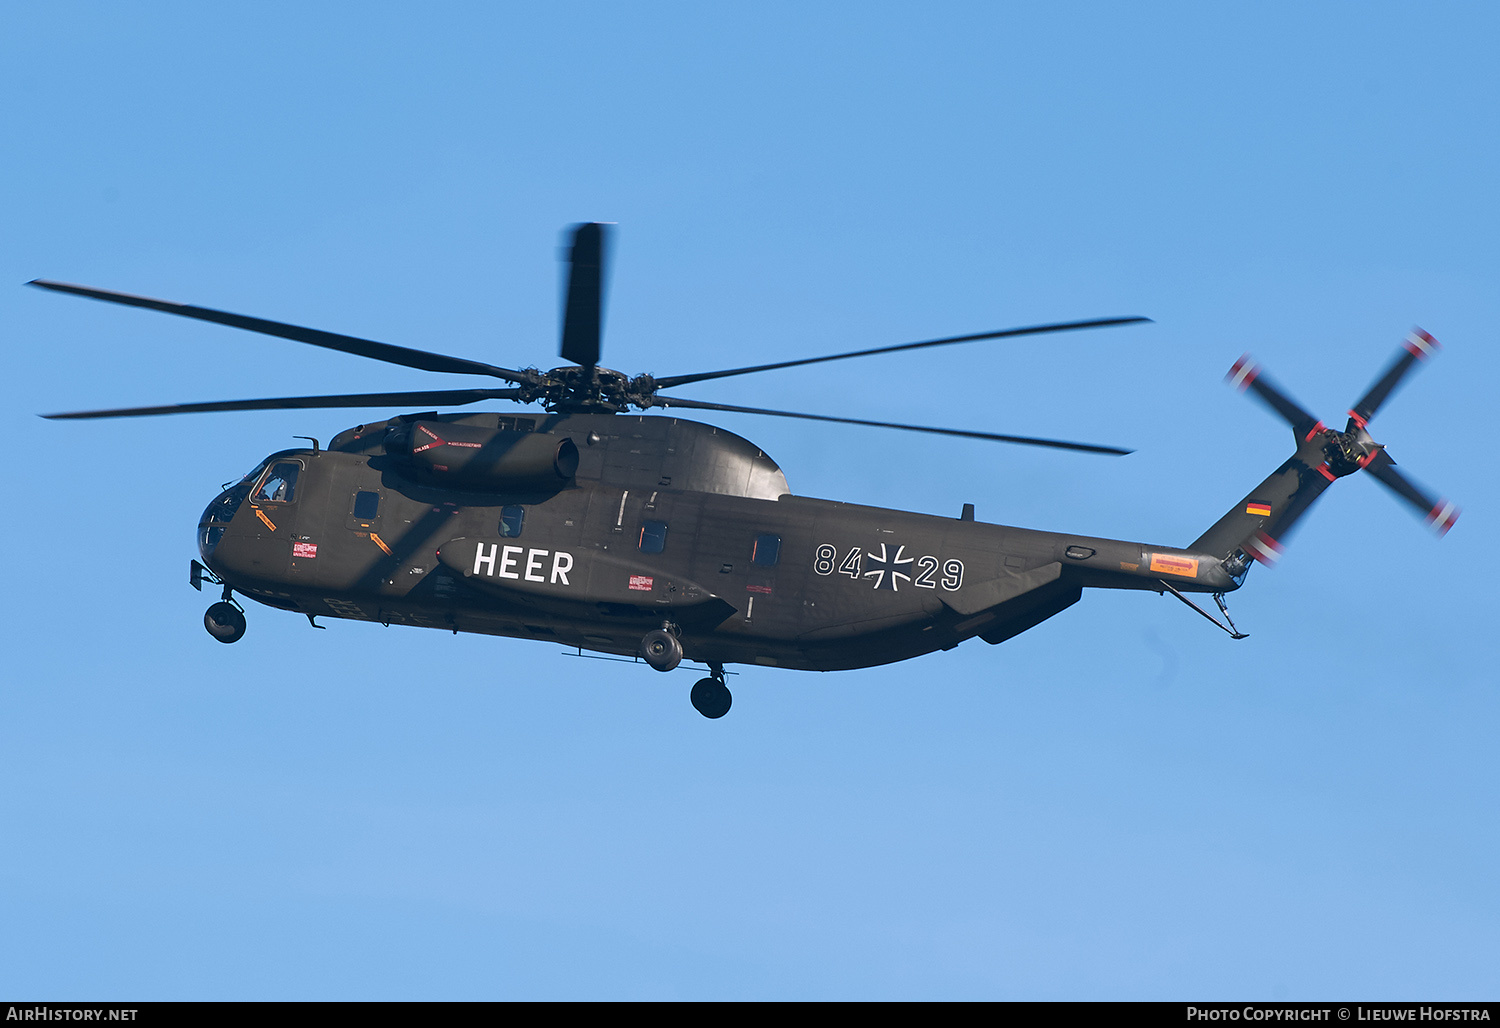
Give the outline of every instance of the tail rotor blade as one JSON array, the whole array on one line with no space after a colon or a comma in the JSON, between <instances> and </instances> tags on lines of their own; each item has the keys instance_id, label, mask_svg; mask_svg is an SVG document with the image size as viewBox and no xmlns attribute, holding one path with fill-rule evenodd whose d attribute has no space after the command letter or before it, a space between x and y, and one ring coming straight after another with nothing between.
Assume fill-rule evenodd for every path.
<instances>
[{"instance_id":1,"label":"tail rotor blade","mask_svg":"<svg viewBox=\"0 0 1500 1028\"><path fill-rule=\"evenodd\" d=\"M1394 462L1382 448L1365 469L1390 490L1422 513L1430 527L1439 535L1446 535L1458 518L1460 511L1452 502L1443 498L1433 498L1396 470Z\"/></svg>"},{"instance_id":2,"label":"tail rotor blade","mask_svg":"<svg viewBox=\"0 0 1500 1028\"><path fill-rule=\"evenodd\" d=\"M1291 462L1297 476L1298 486L1285 507L1273 521L1251 535L1242 547L1247 554L1263 564L1271 567L1277 563L1296 525L1331 484L1331 480L1296 461Z\"/></svg>"},{"instance_id":3,"label":"tail rotor blade","mask_svg":"<svg viewBox=\"0 0 1500 1028\"><path fill-rule=\"evenodd\" d=\"M1263 373L1260 365L1246 353L1237 361L1226 375L1226 380L1240 391L1252 391L1274 411L1291 425L1300 443L1325 426L1269 381Z\"/></svg>"},{"instance_id":4,"label":"tail rotor blade","mask_svg":"<svg viewBox=\"0 0 1500 1028\"><path fill-rule=\"evenodd\" d=\"M569 253L570 270L564 309L564 318L560 353L563 358L581 366L590 367L597 365L601 351L603 292L603 272L606 226L599 223L584 223L575 228Z\"/></svg>"},{"instance_id":5,"label":"tail rotor blade","mask_svg":"<svg viewBox=\"0 0 1500 1028\"><path fill-rule=\"evenodd\" d=\"M1349 412L1351 418L1362 429L1417 362L1427 360L1442 348L1436 340L1420 328L1414 328L1405 341L1400 352L1380 378Z\"/></svg>"}]
</instances>

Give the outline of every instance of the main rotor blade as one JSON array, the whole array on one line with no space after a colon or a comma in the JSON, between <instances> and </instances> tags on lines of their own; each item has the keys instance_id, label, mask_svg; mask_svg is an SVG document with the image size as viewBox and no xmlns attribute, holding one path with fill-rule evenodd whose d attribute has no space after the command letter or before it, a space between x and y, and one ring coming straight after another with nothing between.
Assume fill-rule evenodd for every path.
<instances>
[{"instance_id":1,"label":"main rotor blade","mask_svg":"<svg viewBox=\"0 0 1500 1028\"><path fill-rule=\"evenodd\" d=\"M1119 448L1046 439L963 430L931 427L737 406L661 396L657 395L654 406L687 408L762 415L895 429L1077 451L1115 455L1124 455L1134 451Z\"/></svg>"},{"instance_id":2,"label":"main rotor blade","mask_svg":"<svg viewBox=\"0 0 1500 1028\"><path fill-rule=\"evenodd\" d=\"M713 379L891 352L977 341L1148 322L1153 319L1136 316L1047 324L917 342L749 367L656 378L657 388L668 388Z\"/></svg>"},{"instance_id":3,"label":"main rotor blade","mask_svg":"<svg viewBox=\"0 0 1500 1028\"><path fill-rule=\"evenodd\" d=\"M1363 427L1418 361L1429 359L1442 347L1432 336L1419 328L1414 328L1405 341L1400 352L1383 374L1365 395L1348 413L1359 426Z\"/></svg>"},{"instance_id":4,"label":"main rotor blade","mask_svg":"<svg viewBox=\"0 0 1500 1028\"><path fill-rule=\"evenodd\" d=\"M1423 514L1429 526L1440 535L1445 535L1458 518L1460 511L1452 502L1441 498L1435 499L1396 470L1394 462L1383 449L1378 451L1365 469L1384 485Z\"/></svg>"},{"instance_id":5,"label":"main rotor blade","mask_svg":"<svg viewBox=\"0 0 1500 1028\"><path fill-rule=\"evenodd\" d=\"M168 301L60 282L38 279L27 283L39 288L206 321L340 351L389 363L428 371L490 376L517 383L531 381L530 377L520 372L466 359L263 319Z\"/></svg>"},{"instance_id":6,"label":"main rotor blade","mask_svg":"<svg viewBox=\"0 0 1500 1028\"><path fill-rule=\"evenodd\" d=\"M468 389L413 392L379 393L254 399L48 414L41 417L54 420L110 418L208 412L365 407L434 407L463 405L488 400L520 400L519 389Z\"/></svg>"},{"instance_id":7,"label":"main rotor blade","mask_svg":"<svg viewBox=\"0 0 1500 1028\"><path fill-rule=\"evenodd\" d=\"M1234 364L1226 375L1226 380L1240 391L1250 390L1292 426L1299 443L1306 440L1313 433L1324 427L1322 422L1307 412L1264 376L1260 365L1251 359L1247 352Z\"/></svg>"},{"instance_id":8,"label":"main rotor blade","mask_svg":"<svg viewBox=\"0 0 1500 1028\"><path fill-rule=\"evenodd\" d=\"M601 350L603 291L603 272L606 226L600 223L586 223L576 226L569 253L570 271L565 303L560 354L564 359L585 367L597 366Z\"/></svg>"}]
</instances>

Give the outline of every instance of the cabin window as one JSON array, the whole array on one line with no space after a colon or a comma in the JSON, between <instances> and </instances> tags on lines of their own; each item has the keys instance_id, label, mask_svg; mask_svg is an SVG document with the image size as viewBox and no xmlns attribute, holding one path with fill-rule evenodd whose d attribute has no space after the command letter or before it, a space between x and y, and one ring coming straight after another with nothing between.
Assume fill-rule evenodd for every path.
<instances>
[{"instance_id":1,"label":"cabin window","mask_svg":"<svg viewBox=\"0 0 1500 1028\"><path fill-rule=\"evenodd\" d=\"M353 515L357 520L372 521L377 517L379 502L379 493L371 491L358 491L355 495L353 510Z\"/></svg>"},{"instance_id":2,"label":"cabin window","mask_svg":"<svg viewBox=\"0 0 1500 1028\"><path fill-rule=\"evenodd\" d=\"M255 492L254 499L258 502L293 502L296 482L301 466L295 462L284 461L275 463L270 469Z\"/></svg>"},{"instance_id":3,"label":"cabin window","mask_svg":"<svg viewBox=\"0 0 1500 1028\"><path fill-rule=\"evenodd\" d=\"M517 505L510 505L502 508L499 529L499 536L509 538L518 537L522 534L525 512L524 507Z\"/></svg>"},{"instance_id":4,"label":"cabin window","mask_svg":"<svg viewBox=\"0 0 1500 1028\"><path fill-rule=\"evenodd\" d=\"M778 534L770 533L765 533L757 536L753 545L751 559L753 564L762 567L773 567L778 563L781 544L781 539Z\"/></svg>"},{"instance_id":5,"label":"cabin window","mask_svg":"<svg viewBox=\"0 0 1500 1028\"><path fill-rule=\"evenodd\" d=\"M638 545L641 552L654 554L663 552L667 534L667 523L660 521L647 521L642 525Z\"/></svg>"}]
</instances>

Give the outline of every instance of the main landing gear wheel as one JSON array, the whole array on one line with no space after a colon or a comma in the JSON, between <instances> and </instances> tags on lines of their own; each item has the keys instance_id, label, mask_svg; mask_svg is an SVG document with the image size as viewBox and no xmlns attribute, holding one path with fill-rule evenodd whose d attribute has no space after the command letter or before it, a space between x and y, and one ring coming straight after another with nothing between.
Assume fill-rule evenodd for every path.
<instances>
[{"instance_id":1,"label":"main landing gear wheel","mask_svg":"<svg viewBox=\"0 0 1500 1028\"><path fill-rule=\"evenodd\" d=\"M732 694L719 678L708 677L700 680L693 687L690 696L693 705L705 718L718 719L727 714L732 704Z\"/></svg>"},{"instance_id":2,"label":"main landing gear wheel","mask_svg":"<svg viewBox=\"0 0 1500 1028\"><path fill-rule=\"evenodd\" d=\"M649 632L643 637L640 647L640 654L653 669L662 672L673 671L683 659L683 648L676 635L667 629L663 628Z\"/></svg>"},{"instance_id":3,"label":"main landing gear wheel","mask_svg":"<svg viewBox=\"0 0 1500 1028\"><path fill-rule=\"evenodd\" d=\"M205 628L214 638L223 643L233 643L242 638L246 630L246 619L244 613L233 603L223 599L209 607L204 616Z\"/></svg>"}]
</instances>

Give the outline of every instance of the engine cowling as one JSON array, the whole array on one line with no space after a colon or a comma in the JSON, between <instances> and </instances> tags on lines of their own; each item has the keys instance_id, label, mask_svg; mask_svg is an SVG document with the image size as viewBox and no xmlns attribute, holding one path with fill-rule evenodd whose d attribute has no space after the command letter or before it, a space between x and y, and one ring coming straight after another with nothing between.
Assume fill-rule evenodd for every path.
<instances>
[{"instance_id":1,"label":"engine cowling","mask_svg":"<svg viewBox=\"0 0 1500 1028\"><path fill-rule=\"evenodd\" d=\"M579 450L571 438L541 433L486 428L443 421L417 420L404 427L399 436L387 442L387 451L396 454L420 473L462 486L494 490L559 485L575 477L579 463Z\"/></svg>"}]
</instances>

